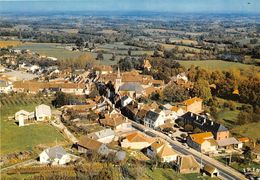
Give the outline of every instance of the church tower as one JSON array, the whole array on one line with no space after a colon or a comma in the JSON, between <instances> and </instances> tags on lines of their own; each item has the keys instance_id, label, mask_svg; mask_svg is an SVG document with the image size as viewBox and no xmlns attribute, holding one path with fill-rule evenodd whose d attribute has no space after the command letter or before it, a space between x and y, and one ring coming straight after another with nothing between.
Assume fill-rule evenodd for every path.
<instances>
[{"instance_id":1,"label":"church tower","mask_svg":"<svg viewBox=\"0 0 260 180\"><path fill-rule=\"evenodd\" d=\"M118 70L117 77L115 81L115 93L118 93L119 89L120 85L121 87L122 81L121 74L120 73L120 69L118 65Z\"/></svg>"}]
</instances>

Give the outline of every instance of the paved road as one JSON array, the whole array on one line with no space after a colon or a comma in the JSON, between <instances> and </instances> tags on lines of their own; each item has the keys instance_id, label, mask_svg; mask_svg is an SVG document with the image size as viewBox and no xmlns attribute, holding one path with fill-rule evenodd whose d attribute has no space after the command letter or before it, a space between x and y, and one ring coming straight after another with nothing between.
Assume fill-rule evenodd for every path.
<instances>
[{"instance_id":1,"label":"paved road","mask_svg":"<svg viewBox=\"0 0 260 180\"><path fill-rule=\"evenodd\" d=\"M187 155L193 155L198 162L201 163L203 164L201 165L209 164L215 167L219 170L220 174L220 175L223 179L234 180L241 180L246 179L245 176L232 168L228 166L226 166L222 163L199 152L192 149L187 149L187 147L183 146L180 142L172 140L171 138L162 133L149 128L130 120L131 121L133 126L143 131L147 134L151 136L158 137L160 137L168 141L175 150L182 154Z\"/></svg>"}]
</instances>

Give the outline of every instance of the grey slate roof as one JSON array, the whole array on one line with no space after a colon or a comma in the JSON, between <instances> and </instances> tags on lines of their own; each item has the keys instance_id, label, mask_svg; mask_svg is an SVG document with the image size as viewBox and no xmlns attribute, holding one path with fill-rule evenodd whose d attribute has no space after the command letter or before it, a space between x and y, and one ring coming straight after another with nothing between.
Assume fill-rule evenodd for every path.
<instances>
[{"instance_id":1,"label":"grey slate roof","mask_svg":"<svg viewBox=\"0 0 260 180\"><path fill-rule=\"evenodd\" d=\"M154 122L158 119L159 115L159 114L153 111L148 111L146 115L146 118L152 120Z\"/></svg>"},{"instance_id":2,"label":"grey slate roof","mask_svg":"<svg viewBox=\"0 0 260 180\"><path fill-rule=\"evenodd\" d=\"M131 82L127 83L125 83L121 86L119 88L120 91L135 91L137 93L142 93L144 89L143 88L139 83Z\"/></svg>"},{"instance_id":3,"label":"grey slate roof","mask_svg":"<svg viewBox=\"0 0 260 180\"><path fill-rule=\"evenodd\" d=\"M60 146L54 146L56 147L52 147L45 150L46 154L50 157L48 158L58 158L58 159L62 158L63 155L67 154L65 150Z\"/></svg>"},{"instance_id":4,"label":"grey slate roof","mask_svg":"<svg viewBox=\"0 0 260 180\"><path fill-rule=\"evenodd\" d=\"M199 115L190 112L186 112L182 117L185 121L187 123L193 124L195 126L203 130L204 131L209 131L213 133L215 136L217 132L229 131L228 130L224 125L214 122L213 121Z\"/></svg>"},{"instance_id":5,"label":"grey slate roof","mask_svg":"<svg viewBox=\"0 0 260 180\"><path fill-rule=\"evenodd\" d=\"M124 151L118 151L115 156L115 160L117 161L121 161L125 159L126 157L126 152Z\"/></svg>"},{"instance_id":6,"label":"grey slate roof","mask_svg":"<svg viewBox=\"0 0 260 180\"><path fill-rule=\"evenodd\" d=\"M217 142L218 146L223 147L236 144L239 144L239 141L233 137L230 137L230 138L219 140L217 140Z\"/></svg>"}]
</instances>

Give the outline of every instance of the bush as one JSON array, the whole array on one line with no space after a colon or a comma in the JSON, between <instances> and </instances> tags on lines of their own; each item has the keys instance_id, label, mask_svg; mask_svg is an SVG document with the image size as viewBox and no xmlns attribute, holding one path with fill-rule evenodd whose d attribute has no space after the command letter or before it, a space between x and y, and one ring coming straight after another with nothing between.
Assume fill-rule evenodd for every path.
<instances>
[{"instance_id":1,"label":"bush","mask_svg":"<svg viewBox=\"0 0 260 180\"><path fill-rule=\"evenodd\" d=\"M201 133L202 132L201 129L200 129L196 127L193 131L193 133Z\"/></svg>"},{"instance_id":2,"label":"bush","mask_svg":"<svg viewBox=\"0 0 260 180\"><path fill-rule=\"evenodd\" d=\"M188 132L194 131L193 130L193 126L189 124L187 124L184 126L184 130Z\"/></svg>"}]
</instances>

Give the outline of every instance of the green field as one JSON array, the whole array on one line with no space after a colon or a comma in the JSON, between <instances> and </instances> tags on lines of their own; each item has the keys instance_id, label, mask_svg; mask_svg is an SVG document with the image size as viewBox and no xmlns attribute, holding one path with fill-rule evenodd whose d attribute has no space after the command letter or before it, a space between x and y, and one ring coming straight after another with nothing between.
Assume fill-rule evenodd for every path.
<instances>
[{"instance_id":1,"label":"green field","mask_svg":"<svg viewBox=\"0 0 260 180\"><path fill-rule=\"evenodd\" d=\"M257 123L251 123L239 126L234 127L231 131L234 135L239 136L247 137L255 139L260 139L260 130L259 132L260 127L260 123L256 122Z\"/></svg>"},{"instance_id":2,"label":"green field","mask_svg":"<svg viewBox=\"0 0 260 180\"><path fill-rule=\"evenodd\" d=\"M1 143L0 147L1 151L0 154L5 154L14 152L18 152L24 150L32 150L36 145L41 144L53 145L57 142L61 142L65 140L64 139L60 132L59 132L53 127L46 123L33 124L28 126L20 127L12 120L8 120L8 116L13 116L15 112L16 112L22 109L30 111L33 111L36 105L40 105L34 101L28 101L20 104L11 98L7 98L9 99L3 103L2 101L1 112L1 117L0 121L1 125L1 138L0 136Z\"/></svg>"},{"instance_id":3,"label":"green field","mask_svg":"<svg viewBox=\"0 0 260 180\"><path fill-rule=\"evenodd\" d=\"M212 70L224 70L241 69L249 69L254 67L258 69L259 70L260 68L253 65L249 65L240 63L231 62L218 60L204 60L200 61L178 61L180 64L187 68L188 68L193 65L195 66L199 66L205 69Z\"/></svg>"},{"instance_id":4,"label":"green field","mask_svg":"<svg viewBox=\"0 0 260 180\"><path fill-rule=\"evenodd\" d=\"M53 43L26 43L16 48L21 49L28 49L41 55L49 56L58 58L60 60L65 60L71 58L76 58L84 54L89 53L91 52L85 52L71 51L64 48L61 44ZM121 43L116 43L114 44L107 44L99 46L98 47L99 50L103 50L104 52L103 54L104 60L100 62L103 64L110 65L115 65L120 59L125 57L128 53L128 49L131 48L135 48L137 47L132 46L128 46ZM137 48L139 50L133 50L132 53L133 56L138 56L146 54L151 55L153 54L153 51L147 51L140 49L142 48ZM112 55L114 52L116 55L116 59L115 61L111 61ZM97 55L98 54L94 52L90 54L92 54L95 59Z\"/></svg>"},{"instance_id":5,"label":"green field","mask_svg":"<svg viewBox=\"0 0 260 180\"><path fill-rule=\"evenodd\" d=\"M83 52L79 52L67 50L62 47L60 47L60 44L52 43L26 43L22 45L17 49L28 49L34 52L36 52L40 54L41 55L49 56L59 58L57 59L62 60L70 58L76 58L85 53Z\"/></svg>"}]
</instances>

